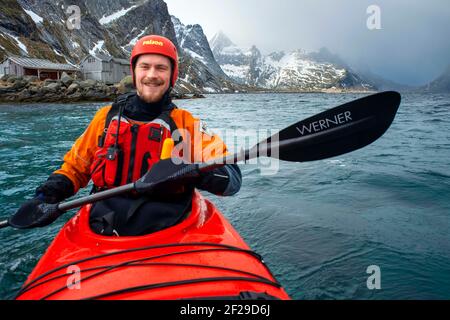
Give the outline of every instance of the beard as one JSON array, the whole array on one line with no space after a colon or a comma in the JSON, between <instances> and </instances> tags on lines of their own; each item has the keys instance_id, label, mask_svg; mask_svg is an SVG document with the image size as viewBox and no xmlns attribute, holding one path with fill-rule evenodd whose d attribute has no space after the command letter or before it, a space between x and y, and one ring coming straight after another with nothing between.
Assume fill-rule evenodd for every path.
<instances>
[{"instance_id":1,"label":"beard","mask_svg":"<svg viewBox=\"0 0 450 320\"><path fill-rule=\"evenodd\" d=\"M168 88L166 88L164 81L159 79L144 79L141 81L141 85L138 89L138 94L141 98L143 100L148 103L152 103L160 101L163 97Z\"/></svg>"}]
</instances>

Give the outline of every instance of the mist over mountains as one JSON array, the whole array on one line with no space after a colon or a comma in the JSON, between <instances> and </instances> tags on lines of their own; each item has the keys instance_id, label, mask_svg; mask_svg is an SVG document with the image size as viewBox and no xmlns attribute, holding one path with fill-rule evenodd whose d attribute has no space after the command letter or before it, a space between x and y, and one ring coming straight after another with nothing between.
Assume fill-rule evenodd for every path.
<instances>
[{"instance_id":1,"label":"mist over mountains","mask_svg":"<svg viewBox=\"0 0 450 320\"><path fill-rule=\"evenodd\" d=\"M208 41L200 25L185 25L178 19L170 14L164 0L100 0L96 1L78 0L4 0L0 14L0 62L10 55L24 56L47 59L52 61L77 65L88 54L101 54L127 59L133 46L140 37L149 34L160 34L172 40L179 47L180 63L180 79L175 90L181 93L191 93L200 92L207 93L260 91L291 92L331 92L389 90L420 90L426 92L450 92L450 68L438 78L425 87L415 88L399 85L368 72L355 71L338 56L323 48L317 52L307 52L301 49L288 52L280 51L263 55L257 47L243 48L237 46L221 31ZM78 6L81 14L80 29L69 29L66 23L71 15L70 6Z\"/></svg>"}]
</instances>

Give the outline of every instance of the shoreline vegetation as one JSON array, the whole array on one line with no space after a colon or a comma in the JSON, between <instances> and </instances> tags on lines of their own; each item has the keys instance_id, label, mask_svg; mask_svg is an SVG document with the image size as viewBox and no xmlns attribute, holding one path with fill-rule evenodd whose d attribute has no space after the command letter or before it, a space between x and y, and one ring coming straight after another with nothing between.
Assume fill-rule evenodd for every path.
<instances>
[{"instance_id":1,"label":"shoreline vegetation","mask_svg":"<svg viewBox=\"0 0 450 320\"><path fill-rule=\"evenodd\" d=\"M86 102L113 102L118 95L129 92L134 91L131 77L124 78L120 83L109 85L99 81L89 79L85 80L74 79L66 74L63 74L60 80L53 80L47 79L43 81L39 80L36 76L19 76L6 75L0 78L0 103L63 103ZM237 93L312 93L332 93L336 94L345 93L371 93L376 92L368 90L336 89L332 88L314 91L308 90L303 91L295 90L296 91L283 90L277 91L260 89L256 90L244 90ZM177 93L176 87L171 97L175 100L204 98L203 94L199 92L195 93Z\"/></svg>"}]
</instances>

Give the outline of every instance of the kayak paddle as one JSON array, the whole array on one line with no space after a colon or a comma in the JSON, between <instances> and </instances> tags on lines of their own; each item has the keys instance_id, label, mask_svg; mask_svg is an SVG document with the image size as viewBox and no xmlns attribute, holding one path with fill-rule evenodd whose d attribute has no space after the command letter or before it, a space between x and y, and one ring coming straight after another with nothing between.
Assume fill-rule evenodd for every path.
<instances>
[{"instance_id":1,"label":"kayak paddle","mask_svg":"<svg viewBox=\"0 0 450 320\"><path fill-rule=\"evenodd\" d=\"M260 142L251 148L222 158L192 166L203 171L208 171L225 164L233 164L264 156L276 158L286 161L297 162L311 161L329 158L359 149L375 141L384 134L393 121L400 104L401 98L399 93L392 91L387 91L361 98L323 112L296 123L282 130L278 133ZM55 208L64 212L84 205L124 194L139 189L139 183L135 182L115 188L70 201L54 204ZM32 225L34 221L29 221L31 217L19 217L14 215L8 220L0 222L0 229L9 226L9 220L15 228L26 228ZM191 173L186 166L177 176Z\"/></svg>"}]
</instances>

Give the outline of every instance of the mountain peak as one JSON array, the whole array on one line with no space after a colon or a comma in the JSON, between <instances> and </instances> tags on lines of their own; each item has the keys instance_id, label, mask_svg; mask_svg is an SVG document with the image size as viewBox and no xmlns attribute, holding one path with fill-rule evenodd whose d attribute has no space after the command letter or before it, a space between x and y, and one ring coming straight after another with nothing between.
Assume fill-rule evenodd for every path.
<instances>
[{"instance_id":1,"label":"mountain peak","mask_svg":"<svg viewBox=\"0 0 450 320\"><path fill-rule=\"evenodd\" d=\"M223 31L220 31L214 35L209 42L212 50L214 52L218 52L222 51L225 47L235 46L235 45L228 37Z\"/></svg>"},{"instance_id":2,"label":"mountain peak","mask_svg":"<svg viewBox=\"0 0 450 320\"><path fill-rule=\"evenodd\" d=\"M318 52L313 52L309 53L309 56L318 62L326 62L335 64L338 67L346 69L350 67L343 61L339 55L335 54L334 54L326 47L321 47Z\"/></svg>"}]
</instances>

